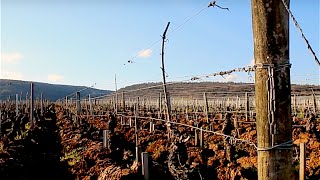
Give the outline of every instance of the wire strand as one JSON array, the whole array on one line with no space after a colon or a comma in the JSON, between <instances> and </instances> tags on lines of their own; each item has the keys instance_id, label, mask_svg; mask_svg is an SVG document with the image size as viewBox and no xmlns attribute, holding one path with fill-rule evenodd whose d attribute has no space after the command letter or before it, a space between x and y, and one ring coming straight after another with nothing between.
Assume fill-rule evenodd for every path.
<instances>
[{"instance_id":1,"label":"wire strand","mask_svg":"<svg viewBox=\"0 0 320 180\"><path fill-rule=\"evenodd\" d=\"M204 7L206 8L203 8L189 18L185 20L182 24L179 25L171 31L167 33L167 36L171 35L175 31L179 29L193 19L206 9L209 7ZM150 49L162 40L162 38L160 38L160 39L156 41L152 44L146 48L142 51L138 52L138 53L128 60L128 63L133 63L133 60L145 52Z\"/></svg>"}]
</instances>

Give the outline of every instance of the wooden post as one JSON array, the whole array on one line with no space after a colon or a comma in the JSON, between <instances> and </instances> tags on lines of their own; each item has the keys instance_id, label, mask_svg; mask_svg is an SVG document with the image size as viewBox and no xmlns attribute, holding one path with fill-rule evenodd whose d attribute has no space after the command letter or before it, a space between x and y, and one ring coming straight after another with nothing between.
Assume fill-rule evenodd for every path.
<instances>
[{"instance_id":1,"label":"wooden post","mask_svg":"<svg viewBox=\"0 0 320 180\"><path fill-rule=\"evenodd\" d=\"M158 119L160 119L162 114L162 97L160 92L159 95L159 102L158 107L159 105Z\"/></svg>"},{"instance_id":2,"label":"wooden post","mask_svg":"<svg viewBox=\"0 0 320 180\"><path fill-rule=\"evenodd\" d=\"M258 180L293 179L292 162L292 147L283 147L271 148L275 145L292 141L291 112L291 95L290 76L289 53L289 16L281 0L252 0L252 16L254 40L254 57L257 68L255 71L255 85L257 122L258 154ZM288 5L290 0L285 0Z\"/></svg>"},{"instance_id":3,"label":"wooden post","mask_svg":"<svg viewBox=\"0 0 320 180\"><path fill-rule=\"evenodd\" d=\"M170 114L171 110L170 103L170 96L169 98L166 86L166 78L165 73L164 56L164 46L166 38L166 34L169 26L170 24L170 22L168 22L168 23L162 37L162 54L161 52L162 58L162 72L163 82L163 86L164 96L166 104L167 117L166 120L167 118L167 123L171 123L170 122ZM170 126L168 126L169 124L167 126L167 130L169 134L170 128Z\"/></svg>"},{"instance_id":4,"label":"wooden post","mask_svg":"<svg viewBox=\"0 0 320 180\"><path fill-rule=\"evenodd\" d=\"M135 110L137 114L138 115L139 115L140 109L140 98L138 95L137 100L137 101L135 105L136 110Z\"/></svg>"},{"instance_id":5,"label":"wooden post","mask_svg":"<svg viewBox=\"0 0 320 180\"><path fill-rule=\"evenodd\" d=\"M43 93L41 93L40 98L40 111L42 117L43 115Z\"/></svg>"},{"instance_id":6,"label":"wooden post","mask_svg":"<svg viewBox=\"0 0 320 180\"><path fill-rule=\"evenodd\" d=\"M149 132L152 133L153 131L153 126L154 128L153 124L153 123L154 122L150 121L150 127Z\"/></svg>"},{"instance_id":7,"label":"wooden post","mask_svg":"<svg viewBox=\"0 0 320 180\"><path fill-rule=\"evenodd\" d=\"M33 114L34 104L34 85L32 82L30 85L30 129L34 129L34 118L33 120L34 116Z\"/></svg>"},{"instance_id":8,"label":"wooden post","mask_svg":"<svg viewBox=\"0 0 320 180\"><path fill-rule=\"evenodd\" d=\"M138 142L138 138L137 127L138 129L137 124L137 106L138 105L134 104L134 114L135 118L134 116L135 126L135 139L136 153L136 160L138 163L139 159L139 151Z\"/></svg>"},{"instance_id":9,"label":"wooden post","mask_svg":"<svg viewBox=\"0 0 320 180\"><path fill-rule=\"evenodd\" d=\"M195 146L198 146L198 130L196 128L194 132L195 132Z\"/></svg>"},{"instance_id":10,"label":"wooden post","mask_svg":"<svg viewBox=\"0 0 320 180\"><path fill-rule=\"evenodd\" d=\"M22 91L20 94L19 104L20 102L20 112L22 113L23 112L22 109L23 105L22 98Z\"/></svg>"},{"instance_id":11,"label":"wooden post","mask_svg":"<svg viewBox=\"0 0 320 180\"><path fill-rule=\"evenodd\" d=\"M142 161L142 175L144 176L144 180L150 180L153 179L149 176L151 176L150 170L152 169L150 169L152 166L152 159L151 159L149 154L147 152L143 152L141 153Z\"/></svg>"},{"instance_id":12,"label":"wooden post","mask_svg":"<svg viewBox=\"0 0 320 180\"><path fill-rule=\"evenodd\" d=\"M314 115L316 116L317 109L316 106L316 101L315 94L313 90L314 89L310 89L312 90L312 97L313 111Z\"/></svg>"},{"instance_id":13,"label":"wooden post","mask_svg":"<svg viewBox=\"0 0 320 180\"><path fill-rule=\"evenodd\" d=\"M239 100L239 96L237 94L236 99L236 109L239 109L240 105L239 107L240 103Z\"/></svg>"},{"instance_id":14,"label":"wooden post","mask_svg":"<svg viewBox=\"0 0 320 180\"><path fill-rule=\"evenodd\" d=\"M249 121L249 117L248 117L250 109L249 100L248 92L246 92L245 95L245 102L246 100L245 109L245 115L246 121Z\"/></svg>"},{"instance_id":15,"label":"wooden post","mask_svg":"<svg viewBox=\"0 0 320 180\"><path fill-rule=\"evenodd\" d=\"M209 118L208 113L209 115L208 110L208 103L206 94L205 91L203 95L204 105L204 111L206 116L207 124L209 122Z\"/></svg>"},{"instance_id":16,"label":"wooden post","mask_svg":"<svg viewBox=\"0 0 320 180\"><path fill-rule=\"evenodd\" d=\"M297 106L297 101L296 94L294 94L293 101L293 108L294 114L297 114L297 107L296 104Z\"/></svg>"},{"instance_id":17,"label":"wooden post","mask_svg":"<svg viewBox=\"0 0 320 180\"><path fill-rule=\"evenodd\" d=\"M306 162L306 151L305 153L306 148L306 144L304 143L300 143L300 161L299 176L299 180L305 180L305 176Z\"/></svg>"},{"instance_id":18,"label":"wooden post","mask_svg":"<svg viewBox=\"0 0 320 180\"><path fill-rule=\"evenodd\" d=\"M200 139L199 137L200 141L200 147L203 147L204 143L203 138L203 129L201 126L200 131Z\"/></svg>"},{"instance_id":19,"label":"wooden post","mask_svg":"<svg viewBox=\"0 0 320 180\"><path fill-rule=\"evenodd\" d=\"M188 113L188 105L185 110L186 121L187 120L189 120Z\"/></svg>"},{"instance_id":20,"label":"wooden post","mask_svg":"<svg viewBox=\"0 0 320 180\"><path fill-rule=\"evenodd\" d=\"M80 92L76 92L76 113L77 111L76 118L76 124L80 124L80 115L81 111L80 96Z\"/></svg>"},{"instance_id":21,"label":"wooden post","mask_svg":"<svg viewBox=\"0 0 320 180\"><path fill-rule=\"evenodd\" d=\"M86 115L88 119L89 117L89 112L87 100L85 98L84 103L85 109L86 111ZM88 101L89 101L89 100L88 99Z\"/></svg>"},{"instance_id":22,"label":"wooden post","mask_svg":"<svg viewBox=\"0 0 320 180\"><path fill-rule=\"evenodd\" d=\"M103 130L103 147L109 149L110 149L110 130Z\"/></svg>"},{"instance_id":23,"label":"wooden post","mask_svg":"<svg viewBox=\"0 0 320 180\"><path fill-rule=\"evenodd\" d=\"M25 109L25 113L28 113L29 102L28 98L29 100L28 93L27 91L26 93L26 101L25 105L26 103Z\"/></svg>"},{"instance_id":24,"label":"wooden post","mask_svg":"<svg viewBox=\"0 0 320 180\"><path fill-rule=\"evenodd\" d=\"M16 111L16 117L20 116L19 115L19 97L18 96L20 95L16 94L16 103L15 101L16 108L15 113Z\"/></svg>"},{"instance_id":25,"label":"wooden post","mask_svg":"<svg viewBox=\"0 0 320 180\"><path fill-rule=\"evenodd\" d=\"M115 114L117 114L118 108L118 97L117 86L116 73L115 76Z\"/></svg>"},{"instance_id":26,"label":"wooden post","mask_svg":"<svg viewBox=\"0 0 320 180\"><path fill-rule=\"evenodd\" d=\"M129 126L132 127L132 118L130 116L129 121Z\"/></svg>"},{"instance_id":27,"label":"wooden post","mask_svg":"<svg viewBox=\"0 0 320 180\"><path fill-rule=\"evenodd\" d=\"M67 110L68 106L68 97L66 95L65 100L65 107Z\"/></svg>"},{"instance_id":28,"label":"wooden post","mask_svg":"<svg viewBox=\"0 0 320 180\"><path fill-rule=\"evenodd\" d=\"M124 93L122 90L122 98L121 96L122 100L122 108L123 108L122 112L125 112L126 111L125 100Z\"/></svg>"},{"instance_id":29,"label":"wooden post","mask_svg":"<svg viewBox=\"0 0 320 180\"><path fill-rule=\"evenodd\" d=\"M234 127L236 135L236 137L239 137L240 133L239 132L239 127L238 123L237 118L234 118L234 122L232 123L234 123Z\"/></svg>"},{"instance_id":30,"label":"wooden post","mask_svg":"<svg viewBox=\"0 0 320 180\"><path fill-rule=\"evenodd\" d=\"M92 104L91 96L89 93L88 97L89 105L90 114L92 117L93 113L93 109Z\"/></svg>"}]
</instances>

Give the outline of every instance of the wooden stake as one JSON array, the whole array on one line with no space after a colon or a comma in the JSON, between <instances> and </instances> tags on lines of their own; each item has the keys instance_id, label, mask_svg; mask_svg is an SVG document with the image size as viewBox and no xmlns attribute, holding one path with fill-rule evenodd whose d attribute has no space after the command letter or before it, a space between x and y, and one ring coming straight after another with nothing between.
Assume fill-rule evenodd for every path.
<instances>
[{"instance_id":1,"label":"wooden stake","mask_svg":"<svg viewBox=\"0 0 320 180\"><path fill-rule=\"evenodd\" d=\"M118 95L117 88L117 84L116 73L115 75L115 112L117 115L118 107Z\"/></svg>"},{"instance_id":2,"label":"wooden stake","mask_svg":"<svg viewBox=\"0 0 320 180\"><path fill-rule=\"evenodd\" d=\"M16 94L16 103L15 101L16 108L15 113L16 111L16 117L20 116L19 115L19 97L18 96L20 95Z\"/></svg>"},{"instance_id":3,"label":"wooden stake","mask_svg":"<svg viewBox=\"0 0 320 180\"><path fill-rule=\"evenodd\" d=\"M122 108L123 108L122 112L125 112L126 111L125 100L124 93L122 90L122 98L121 96L122 100Z\"/></svg>"},{"instance_id":4,"label":"wooden stake","mask_svg":"<svg viewBox=\"0 0 320 180\"><path fill-rule=\"evenodd\" d=\"M34 129L34 117L33 113L34 105L34 85L32 82L30 85L30 129Z\"/></svg>"},{"instance_id":5,"label":"wooden stake","mask_svg":"<svg viewBox=\"0 0 320 180\"><path fill-rule=\"evenodd\" d=\"M150 170L152 169L150 169L152 166L152 160L150 156L147 152L143 152L141 153L142 159L142 175L144 176L144 180L150 180L153 179L149 176L151 176Z\"/></svg>"},{"instance_id":6,"label":"wooden stake","mask_svg":"<svg viewBox=\"0 0 320 180\"><path fill-rule=\"evenodd\" d=\"M159 105L158 119L160 119L162 114L162 97L160 92L159 95L159 102L158 107Z\"/></svg>"},{"instance_id":7,"label":"wooden stake","mask_svg":"<svg viewBox=\"0 0 320 180\"><path fill-rule=\"evenodd\" d=\"M41 93L40 98L40 111L42 117L43 115L43 93Z\"/></svg>"},{"instance_id":8,"label":"wooden stake","mask_svg":"<svg viewBox=\"0 0 320 180\"><path fill-rule=\"evenodd\" d=\"M148 128L150 128L149 132L152 133L153 131L153 123L154 122L150 121L150 127Z\"/></svg>"},{"instance_id":9,"label":"wooden stake","mask_svg":"<svg viewBox=\"0 0 320 180\"><path fill-rule=\"evenodd\" d=\"M294 94L293 101L293 108L294 114L297 114L297 101L296 94Z\"/></svg>"},{"instance_id":10,"label":"wooden stake","mask_svg":"<svg viewBox=\"0 0 320 180\"><path fill-rule=\"evenodd\" d=\"M292 140L291 117L291 96L289 54L289 16L281 0L252 0L252 16L254 40L254 57L257 68L255 72L255 81L257 124L258 152L258 180L293 179L292 162L292 149L288 148L270 148L275 145L284 143ZM273 78L269 73L273 72ZM285 1L289 4L289 0ZM274 71L272 67L274 65Z\"/></svg>"},{"instance_id":11,"label":"wooden stake","mask_svg":"<svg viewBox=\"0 0 320 180\"><path fill-rule=\"evenodd\" d=\"M208 103L206 94L205 91L203 95L204 103L204 110L206 117L207 123L209 123L209 118L208 113L209 115L208 110Z\"/></svg>"},{"instance_id":12,"label":"wooden stake","mask_svg":"<svg viewBox=\"0 0 320 180\"><path fill-rule=\"evenodd\" d=\"M76 124L78 124L79 126L80 122L80 117L81 111L80 96L80 92L76 92L76 108L77 112L76 119Z\"/></svg>"},{"instance_id":13,"label":"wooden stake","mask_svg":"<svg viewBox=\"0 0 320 180\"><path fill-rule=\"evenodd\" d=\"M306 148L306 144L304 143L300 143L300 161L299 176L299 180L305 180L305 176L306 162L306 151L305 153Z\"/></svg>"},{"instance_id":14,"label":"wooden stake","mask_svg":"<svg viewBox=\"0 0 320 180\"><path fill-rule=\"evenodd\" d=\"M311 89L312 91L312 97L313 111L314 115L316 115L317 109L317 108L316 105L317 107L316 102L315 94L313 90L314 89Z\"/></svg>"},{"instance_id":15,"label":"wooden stake","mask_svg":"<svg viewBox=\"0 0 320 180\"><path fill-rule=\"evenodd\" d=\"M137 107L135 103L134 106L134 114L135 118L134 116L135 126L135 139L136 153L136 160L138 163L139 159L139 153L138 140L137 127L138 129L137 124Z\"/></svg>"},{"instance_id":16,"label":"wooden stake","mask_svg":"<svg viewBox=\"0 0 320 180\"><path fill-rule=\"evenodd\" d=\"M168 94L166 86L166 78L165 73L164 56L164 47L166 38L166 34L169 26L170 24L170 22L168 22L168 23L162 37L162 54L161 52L162 58L162 72L163 82L163 86L164 96L166 104L167 117L167 121L169 124L170 120L170 110L171 112L170 103L170 97L169 99ZM168 132L170 129L170 128L168 125L167 128Z\"/></svg>"},{"instance_id":17,"label":"wooden stake","mask_svg":"<svg viewBox=\"0 0 320 180\"><path fill-rule=\"evenodd\" d=\"M93 115L93 109L92 104L91 95L90 94L88 95L89 107L90 111L90 115Z\"/></svg>"},{"instance_id":18,"label":"wooden stake","mask_svg":"<svg viewBox=\"0 0 320 180\"><path fill-rule=\"evenodd\" d=\"M246 92L245 95L245 99L246 103L245 108L245 113L246 121L249 121L248 115L249 115L250 108L249 103L249 99L248 92Z\"/></svg>"},{"instance_id":19,"label":"wooden stake","mask_svg":"<svg viewBox=\"0 0 320 180\"><path fill-rule=\"evenodd\" d=\"M203 129L201 126L200 131L200 139L199 137L200 141L200 147L203 147L204 143L203 138Z\"/></svg>"}]
</instances>

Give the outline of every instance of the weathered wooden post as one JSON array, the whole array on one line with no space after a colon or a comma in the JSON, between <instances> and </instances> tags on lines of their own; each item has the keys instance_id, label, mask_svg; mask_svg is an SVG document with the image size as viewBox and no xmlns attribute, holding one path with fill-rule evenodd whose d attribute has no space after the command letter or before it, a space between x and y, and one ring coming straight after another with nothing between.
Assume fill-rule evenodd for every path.
<instances>
[{"instance_id":1,"label":"weathered wooden post","mask_svg":"<svg viewBox=\"0 0 320 180\"><path fill-rule=\"evenodd\" d=\"M236 137L239 137L240 133L239 132L239 127L238 122L236 117L232 120L234 120L233 124L234 122L235 133L236 131Z\"/></svg>"},{"instance_id":2,"label":"weathered wooden post","mask_svg":"<svg viewBox=\"0 0 320 180\"><path fill-rule=\"evenodd\" d=\"M32 83L30 83L30 129L34 129L34 118L33 120L34 116L33 114L34 104L34 84Z\"/></svg>"},{"instance_id":3,"label":"weathered wooden post","mask_svg":"<svg viewBox=\"0 0 320 180\"><path fill-rule=\"evenodd\" d=\"M312 97L313 111L314 115L316 115L317 110L316 105L317 107L316 103L316 99L315 94L313 90L314 89L310 89L312 90Z\"/></svg>"},{"instance_id":4,"label":"weathered wooden post","mask_svg":"<svg viewBox=\"0 0 320 180\"><path fill-rule=\"evenodd\" d=\"M188 113L188 105L185 110L185 114L186 120L189 120Z\"/></svg>"},{"instance_id":5,"label":"weathered wooden post","mask_svg":"<svg viewBox=\"0 0 320 180\"><path fill-rule=\"evenodd\" d=\"M114 111L115 113L115 97L113 96L112 95L111 104L112 107L111 107Z\"/></svg>"},{"instance_id":6,"label":"weathered wooden post","mask_svg":"<svg viewBox=\"0 0 320 180\"><path fill-rule=\"evenodd\" d=\"M16 94L16 101L15 103L16 109L15 108L16 117L20 116L19 115L19 97L18 96L20 95Z\"/></svg>"},{"instance_id":7,"label":"weathered wooden post","mask_svg":"<svg viewBox=\"0 0 320 180\"><path fill-rule=\"evenodd\" d=\"M135 143L136 157L136 161L139 162L139 151L138 142L138 138L137 127L138 129L137 124L137 106L138 105L134 104L134 113L135 129Z\"/></svg>"},{"instance_id":8,"label":"weathered wooden post","mask_svg":"<svg viewBox=\"0 0 320 180\"><path fill-rule=\"evenodd\" d=\"M239 109L240 107L240 102L238 94L236 97L236 109Z\"/></svg>"},{"instance_id":9,"label":"weathered wooden post","mask_svg":"<svg viewBox=\"0 0 320 180\"><path fill-rule=\"evenodd\" d=\"M209 123L209 117L208 113L209 115L208 110L208 103L206 94L205 91L203 95L204 105L204 110L206 117L207 123Z\"/></svg>"},{"instance_id":10,"label":"weathered wooden post","mask_svg":"<svg viewBox=\"0 0 320 180\"><path fill-rule=\"evenodd\" d=\"M299 162L300 160L299 176L299 180L305 180L305 176L306 162L306 144L304 143L300 143L300 158Z\"/></svg>"},{"instance_id":11,"label":"weathered wooden post","mask_svg":"<svg viewBox=\"0 0 320 180\"><path fill-rule=\"evenodd\" d=\"M21 113L23 112L22 109L23 105L22 98L22 93L21 91L19 101L20 105L20 109Z\"/></svg>"},{"instance_id":12,"label":"weathered wooden post","mask_svg":"<svg viewBox=\"0 0 320 180\"><path fill-rule=\"evenodd\" d=\"M137 115L139 115L140 109L140 98L138 95L137 100L137 101L135 105Z\"/></svg>"},{"instance_id":13,"label":"weathered wooden post","mask_svg":"<svg viewBox=\"0 0 320 180\"><path fill-rule=\"evenodd\" d=\"M107 146L107 130L103 130L103 147L106 148Z\"/></svg>"},{"instance_id":14,"label":"weathered wooden post","mask_svg":"<svg viewBox=\"0 0 320 180\"><path fill-rule=\"evenodd\" d=\"M150 169L151 171L152 164L152 160L150 156L147 152L143 152L141 153L142 163L142 175L144 176L144 180L149 180L153 179L151 177Z\"/></svg>"},{"instance_id":15,"label":"weathered wooden post","mask_svg":"<svg viewBox=\"0 0 320 180\"><path fill-rule=\"evenodd\" d=\"M92 117L93 113L93 109L91 96L89 93L88 97L89 105L90 114Z\"/></svg>"},{"instance_id":16,"label":"weathered wooden post","mask_svg":"<svg viewBox=\"0 0 320 180\"><path fill-rule=\"evenodd\" d=\"M103 130L103 147L109 149L110 149L110 130Z\"/></svg>"},{"instance_id":17,"label":"weathered wooden post","mask_svg":"<svg viewBox=\"0 0 320 180\"><path fill-rule=\"evenodd\" d=\"M209 126L210 131L211 131L215 130L213 128L213 124L211 122Z\"/></svg>"},{"instance_id":18,"label":"weathered wooden post","mask_svg":"<svg viewBox=\"0 0 320 180\"><path fill-rule=\"evenodd\" d=\"M130 116L129 121L129 126L132 127L132 118Z\"/></svg>"},{"instance_id":19,"label":"weathered wooden post","mask_svg":"<svg viewBox=\"0 0 320 180\"><path fill-rule=\"evenodd\" d=\"M80 92L78 92L80 91L76 92L76 110L77 114L76 115L76 124L80 124L80 117L81 111L80 96Z\"/></svg>"},{"instance_id":20,"label":"weathered wooden post","mask_svg":"<svg viewBox=\"0 0 320 180\"><path fill-rule=\"evenodd\" d=\"M294 94L293 101L293 108L294 114L297 114L297 101L296 94Z\"/></svg>"},{"instance_id":21,"label":"weathered wooden post","mask_svg":"<svg viewBox=\"0 0 320 180\"><path fill-rule=\"evenodd\" d=\"M245 109L245 115L246 121L249 121L249 116L248 118L250 109L249 100L249 96L247 91L245 94L245 102L246 100Z\"/></svg>"},{"instance_id":22,"label":"weathered wooden post","mask_svg":"<svg viewBox=\"0 0 320 180\"><path fill-rule=\"evenodd\" d=\"M252 16L254 40L254 54L255 64L257 68L255 72L255 85L256 101L257 123L258 149L258 180L293 179L292 162L292 149L290 141L292 140L291 117L291 97L289 51L289 17L282 0L252 0ZM288 5L290 0L285 0ZM284 143L287 145L276 146Z\"/></svg>"},{"instance_id":23,"label":"weathered wooden post","mask_svg":"<svg viewBox=\"0 0 320 180\"><path fill-rule=\"evenodd\" d=\"M153 130L154 125L153 127L153 123L154 122L150 121L150 125L149 129L150 127L149 132L152 133L154 129Z\"/></svg>"},{"instance_id":24,"label":"weathered wooden post","mask_svg":"<svg viewBox=\"0 0 320 180\"><path fill-rule=\"evenodd\" d=\"M25 110L24 109L25 113L28 113L29 104L29 100L27 99L29 99L28 94L28 92L26 92L26 96L25 105L26 103Z\"/></svg>"},{"instance_id":25,"label":"weathered wooden post","mask_svg":"<svg viewBox=\"0 0 320 180\"><path fill-rule=\"evenodd\" d=\"M159 108L158 115L158 119L161 119L162 111L162 97L160 92L159 94L159 98L158 107L159 105L158 110Z\"/></svg>"},{"instance_id":26,"label":"weathered wooden post","mask_svg":"<svg viewBox=\"0 0 320 180\"><path fill-rule=\"evenodd\" d=\"M170 124L169 124L171 120L170 121L171 106L170 101L170 97L167 90L166 83L165 69L164 60L164 47L166 38L166 34L169 26L170 24L170 22L169 21L164 32L162 36L162 54L161 52L162 60L162 69L163 87L164 99L165 99L167 115L166 118L167 124L167 128L168 138L170 138L169 134L171 130L170 128Z\"/></svg>"},{"instance_id":27,"label":"weathered wooden post","mask_svg":"<svg viewBox=\"0 0 320 180\"><path fill-rule=\"evenodd\" d=\"M204 139L203 133L203 129L201 126L200 131L200 139L199 137L200 141L200 147L203 147L204 143L203 137Z\"/></svg>"},{"instance_id":28,"label":"weathered wooden post","mask_svg":"<svg viewBox=\"0 0 320 180\"><path fill-rule=\"evenodd\" d=\"M123 108L122 112L125 112L126 110L125 99L124 95L124 91L122 91L122 98L121 96L122 100L122 108Z\"/></svg>"},{"instance_id":29,"label":"weathered wooden post","mask_svg":"<svg viewBox=\"0 0 320 180\"><path fill-rule=\"evenodd\" d=\"M44 111L43 106L43 93L41 93L40 98L40 111L42 117L43 115L43 109Z\"/></svg>"},{"instance_id":30,"label":"weathered wooden post","mask_svg":"<svg viewBox=\"0 0 320 180\"><path fill-rule=\"evenodd\" d=\"M84 99L84 104L86 112L87 119L88 117L89 119L89 110L88 105L89 99L87 100L88 99ZM87 103L87 101L88 101L88 102Z\"/></svg>"},{"instance_id":31,"label":"weathered wooden post","mask_svg":"<svg viewBox=\"0 0 320 180\"><path fill-rule=\"evenodd\" d=\"M198 146L198 130L196 129L194 130L195 136L194 134L195 138L195 146Z\"/></svg>"},{"instance_id":32,"label":"weathered wooden post","mask_svg":"<svg viewBox=\"0 0 320 180\"><path fill-rule=\"evenodd\" d=\"M65 108L68 109L68 97L66 95L65 100Z\"/></svg>"},{"instance_id":33,"label":"weathered wooden post","mask_svg":"<svg viewBox=\"0 0 320 180\"><path fill-rule=\"evenodd\" d=\"M115 114L117 114L118 110L118 95L117 84L116 73L115 76Z\"/></svg>"}]
</instances>

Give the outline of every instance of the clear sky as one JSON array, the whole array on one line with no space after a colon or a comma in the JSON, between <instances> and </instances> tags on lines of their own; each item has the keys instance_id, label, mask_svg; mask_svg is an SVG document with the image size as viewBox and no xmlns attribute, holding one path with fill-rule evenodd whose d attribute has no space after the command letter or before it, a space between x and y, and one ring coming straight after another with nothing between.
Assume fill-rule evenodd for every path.
<instances>
[{"instance_id":1,"label":"clear sky","mask_svg":"<svg viewBox=\"0 0 320 180\"><path fill-rule=\"evenodd\" d=\"M92 0L88 1L64 0L1 0L1 78L28 80L52 83L89 86L95 83L97 88L114 90L114 76L117 75L118 88L137 83L156 81L161 81L161 42L155 43L160 39L167 23L171 22L168 32L168 38L165 51L165 62L168 81L183 80L190 78L185 76L208 74L244 66L251 64L253 59L253 41L251 17L251 0L218 0L217 4L223 7L228 7L231 12L216 8L206 8L210 1L204 0L162 0L156 1L138 0L134 1L128 0ZM307 48L298 31L290 20L290 55L292 83L315 84L319 85L319 68ZM291 9L309 41L319 58L319 0L291 0ZM237 73L230 76L206 79L202 81L231 81L252 82L252 78L246 73ZM134 64L126 62L144 49L148 49L132 60ZM195 17L188 21L191 17Z\"/></svg>"}]
</instances>

